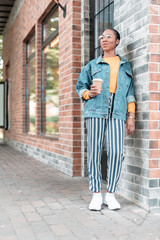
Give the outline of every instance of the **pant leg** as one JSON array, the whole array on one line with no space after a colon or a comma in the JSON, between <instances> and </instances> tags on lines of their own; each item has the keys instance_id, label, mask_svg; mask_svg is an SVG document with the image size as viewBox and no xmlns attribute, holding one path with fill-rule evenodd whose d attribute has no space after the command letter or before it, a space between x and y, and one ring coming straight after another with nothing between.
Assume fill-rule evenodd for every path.
<instances>
[{"instance_id":1,"label":"pant leg","mask_svg":"<svg viewBox=\"0 0 160 240\"><path fill-rule=\"evenodd\" d=\"M119 180L121 172L122 167L122 163L124 159L123 150L124 134L125 128L125 124L123 120L115 119L111 117L109 117L107 123L107 153L108 157L107 162L107 189L111 192L115 192L117 184Z\"/></svg>"},{"instance_id":2,"label":"pant leg","mask_svg":"<svg viewBox=\"0 0 160 240\"><path fill-rule=\"evenodd\" d=\"M100 192L101 190L101 157L103 144L105 132L106 124L106 119L100 118L87 118L86 121L87 130L88 146L88 165L89 185L89 189L92 191L96 192Z\"/></svg>"}]
</instances>

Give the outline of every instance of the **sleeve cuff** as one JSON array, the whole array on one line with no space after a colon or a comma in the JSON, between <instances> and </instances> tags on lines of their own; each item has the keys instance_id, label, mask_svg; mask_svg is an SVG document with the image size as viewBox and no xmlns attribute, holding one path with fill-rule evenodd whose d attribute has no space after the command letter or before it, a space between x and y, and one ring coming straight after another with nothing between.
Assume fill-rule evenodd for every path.
<instances>
[{"instance_id":1,"label":"sleeve cuff","mask_svg":"<svg viewBox=\"0 0 160 240\"><path fill-rule=\"evenodd\" d=\"M127 95L127 104L129 104L131 102L136 102L135 97L133 95L129 95L128 97Z\"/></svg>"},{"instance_id":2,"label":"sleeve cuff","mask_svg":"<svg viewBox=\"0 0 160 240\"><path fill-rule=\"evenodd\" d=\"M131 112L131 113L135 113L135 102L130 102L128 105L128 113Z\"/></svg>"},{"instance_id":3,"label":"sleeve cuff","mask_svg":"<svg viewBox=\"0 0 160 240\"><path fill-rule=\"evenodd\" d=\"M88 91L88 89L82 89L79 93L80 98L82 99L83 97L84 92Z\"/></svg>"}]
</instances>

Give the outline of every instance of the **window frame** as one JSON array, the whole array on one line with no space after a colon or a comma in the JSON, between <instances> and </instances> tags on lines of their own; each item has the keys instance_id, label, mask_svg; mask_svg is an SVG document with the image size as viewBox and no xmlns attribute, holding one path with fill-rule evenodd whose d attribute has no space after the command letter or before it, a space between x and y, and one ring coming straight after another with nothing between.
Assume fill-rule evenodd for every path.
<instances>
[{"instance_id":1,"label":"window frame","mask_svg":"<svg viewBox=\"0 0 160 240\"><path fill-rule=\"evenodd\" d=\"M44 42L43 39L43 29L45 24L50 18L54 12L58 11L58 7L57 5L52 8L52 9L44 19L41 24L41 44L42 48L41 46L41 51L49 44L51 40L57 36L59 32L59 28L58 26L58 30L57 30L50 35Z\"/></svg>"},{"instance_id":2,"label":"window frame","mask_svg":"<svg viewBox=\"0 0 160 240\"><path fill-rule=\"evenodd\" d=\"M33 33L30 35L25 43L25 132L29 134L31 134L29 131L29 111L28 113L29 108L29 104L28 87L28 65L36 55L36 49L34 53L32 53L28 58L28 53L29 41L33 38L35 38L35 32L31 32ZM32 134L36 134L36 131L33 133ZM36 65L35 67L35 72L36 70Z\"/></svg>"},{"instance_id":3,"label":"window frame","mask_svg":"<svg viewBox=\"0 0 160 240\"><path fill-rule=\"evenodd\" d=\"M100 16L98 17L100 18L102 12L103 14L103 31L105 30L104 27L104 16L106 9L110 10L110 7L113 6L113 22L110 21L110 16L109 12L111 11L108 11L108 24L109 24L108 28L112 27L111 26L111 24L113 24L112 29L114 26L114 0L109 0L107 5L105 7L104 4L105 0L101 0L103 1L103 7L100 11L100 1L99 2L99 9L97 12L96 9L96 0L94 0L94 27L95 29L96 21L96 17ZM97 34L95 30L94 33L94 56L96 56L96 52L99 48L99 51L102 51L99 43L97 46L96 48L95 40L96 41L98 41L96 35ZM100 20L98 23L98 27L100 30ZM102 34L101 32L100 34Z\"/></svg>"},{"instance_id":4,"label":"window frame","mask_svg":"<svg viewBox=\"0 0 160 240\"><path fill-rule=\"evenodd\" d=\"M44 88L43 81L44 83L43 74L43 51L47 45L49 45L50 42L59 35L59 26L58 24L58 29L50 35L49 36L44 42L43 39L43 32L44 26L45 24L56 11L58 12L58 7L59 6L55 5L48 14L43 20L41 24L41 128L40 126L41 131L41 135L45 136L46 137L57 139L57 138L59 134L57 133L52 134L48 134L45 132L44 131L44 121L43 123L44 118L44 114L43 110L44 104L43 106L44 91L43 93Z\"/></svg>"}]
</instances>

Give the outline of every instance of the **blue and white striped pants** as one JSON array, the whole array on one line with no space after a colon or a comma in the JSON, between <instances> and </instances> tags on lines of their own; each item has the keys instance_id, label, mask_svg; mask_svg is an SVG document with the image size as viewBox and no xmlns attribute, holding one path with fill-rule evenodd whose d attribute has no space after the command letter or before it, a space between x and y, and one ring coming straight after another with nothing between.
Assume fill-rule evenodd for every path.
<instances>
[{"instance_id":1,"label":"blue and white striped pants","mask_svg":"<svg viewBox=\"0 0 160 240\"><path fill-rule=\"evenodd\" d=\"M118 181L120 177L122 167L122 163L124 159L123 150L124 135L125 127L125 121L117 119L110 117L108 119L98 118L87 118L86 121L87 130L88 144L88 168L89 180L90 190L96 192L101 192L101 158L104 139L106 130L106 134L107 154L108 158L107 159L107 188L110 192L115 192Z\"/></svg>"}]
</instances>

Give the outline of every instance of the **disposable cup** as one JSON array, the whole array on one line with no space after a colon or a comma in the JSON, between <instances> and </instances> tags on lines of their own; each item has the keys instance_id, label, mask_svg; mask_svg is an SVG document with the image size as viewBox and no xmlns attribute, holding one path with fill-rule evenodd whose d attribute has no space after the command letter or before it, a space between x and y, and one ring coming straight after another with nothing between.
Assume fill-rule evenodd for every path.
<instances>
[{"instance_id":1,"label":"disposable cup","mask_svg":"<svg viewBox=\"0 0 160 240\"><path fill-rule=\"evenodd\" d=\"M95 78L97 79L93 79L93 85L97 87L99 95L100 93L101 95L102 87L103 80L99 78Z\"/></svg>"}]
</instances>

